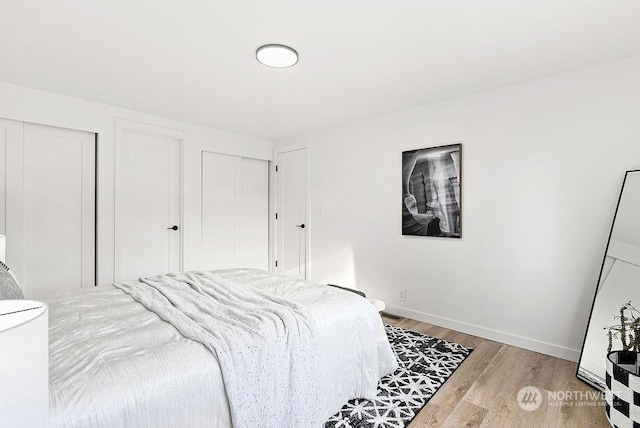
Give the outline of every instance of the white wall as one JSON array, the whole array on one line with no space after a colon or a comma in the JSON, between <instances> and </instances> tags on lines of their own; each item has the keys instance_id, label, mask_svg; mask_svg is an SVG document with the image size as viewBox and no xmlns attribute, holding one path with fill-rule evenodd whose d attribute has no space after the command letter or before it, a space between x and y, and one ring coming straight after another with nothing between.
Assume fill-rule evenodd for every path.
<instances>
[{"instance_id":1,"label":"white wall","mask_svg":"<svg viewBox=\"0 0 640 428\"><path fill-rule=\"evenodd\" d=\"M310 139L311 149L311 280L355 286L388 303L388 311L577 361L582 342L614 210L625 170L640 167L640 60L637 57L356 123L297 139ZM459 142L463 143L463 239L450 239L401 236L401 151ZM400 289L406 289L406 303L396 300Z\"/></svg>"},{"instance_id":2,"label":"white wall","mask_svg":"<svg viewBox=\"0 0 640 428\"><path fill-rule=\"evenodd\" d=\"M271 159L272 145L270 141L212 129L111 106L26 88L0 82L0 118L4 118L93 132L98 134L98 238L97 245L98 263L97 267L99 284L112 283L114 271L114 212L115 118L119 118L165 127L188 131L188 140L184 150L184 204L183 221L185 270L194 269L200 266L200 161L201 150L267 160Z\"/></svg>"}]
</instances>

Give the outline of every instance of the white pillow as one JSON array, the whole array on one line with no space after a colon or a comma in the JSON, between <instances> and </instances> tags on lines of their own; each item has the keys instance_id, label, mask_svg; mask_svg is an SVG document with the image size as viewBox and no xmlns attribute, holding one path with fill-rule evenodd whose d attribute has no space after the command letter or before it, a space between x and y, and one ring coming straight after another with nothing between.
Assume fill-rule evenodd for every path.
<instances>
[{"instance_id":1,"label":"white pillow","mask_svg":"<svg viewBox=\"0 0 640 428\"><path fill-rule=\"evenodd\" d=\"M6 264L0 261L0 300L6 300L25 299L22 292L15 277Z\"/></svg>"}]
</instances>

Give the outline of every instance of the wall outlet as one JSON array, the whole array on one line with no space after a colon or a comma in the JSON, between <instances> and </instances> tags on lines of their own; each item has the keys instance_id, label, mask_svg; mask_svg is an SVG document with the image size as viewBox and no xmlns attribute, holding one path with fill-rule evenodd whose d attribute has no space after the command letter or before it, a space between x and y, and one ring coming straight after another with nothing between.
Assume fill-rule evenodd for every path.
<instances>
[{"instance_id":1,"label":"wall outlet","mask_svg":"<svg viewBox=\"0 0 640 428\"><path fill-rule=\"evenodd\" d=\"M398 296L398 300L404 302L406 301L406 290L400 290Z\"/></svg>"}]
</instances>

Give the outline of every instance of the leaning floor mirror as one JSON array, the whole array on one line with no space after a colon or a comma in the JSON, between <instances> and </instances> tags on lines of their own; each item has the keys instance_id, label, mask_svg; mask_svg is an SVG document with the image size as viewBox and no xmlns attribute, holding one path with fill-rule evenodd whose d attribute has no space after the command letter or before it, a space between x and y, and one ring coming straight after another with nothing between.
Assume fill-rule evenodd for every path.
<instances>
[{"instance_id":1,"label":"leaning floor mirror","mask_svg":"<svg viewBox=\"0 0 640 428\"><path fill-rule=\"evenodd\" d=\"M577 377L603 391L605 387L606 359L608 347L608 338L607 327L617 323L613 316L619 315L621 306L630 301L635 307L640 308L640 169L626 172L608 242L589 321L581 355L578 366ZM616 341L612 350L616 350Z\"/></svg>"}]
</instances>

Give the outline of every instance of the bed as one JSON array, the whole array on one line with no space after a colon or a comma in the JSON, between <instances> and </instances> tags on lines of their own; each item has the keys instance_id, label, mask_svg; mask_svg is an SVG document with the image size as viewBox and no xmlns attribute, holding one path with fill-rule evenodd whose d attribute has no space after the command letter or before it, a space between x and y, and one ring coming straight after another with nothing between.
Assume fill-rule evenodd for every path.
<instances>
[{"instance_id":1,"label":"bed","mask_svg":"<svg viewBox=\"0 0 640 428\"><path fill-rule=\"evenodd\" d=\"M198 341L187 338L175 327L116 286L99 286L87 290L63 293L44 299L49 306L50 378L50 427L215 427L248 426L247 419L237 418L238 406L230 405L225 384L228 368L222 368L215 353ZM315 343L303 356L313 362L315 369L304 373L301 385L309 380L307 389L296 394L314 398L308 407L315 407L311 426L320 426L351 398L371 398L375 396L378 379L398 368L380 317L369 301L349 291L252 269L229 269L210 273L232 284L240 284L297 304L310 319L315 329ZM311 410L303 408L288 409L257 405L261 423L250 425L270 427L284 410L300 413L297 417L307 417ZM244 379L247 399L243 405L251 406L255 402L274 403L264 397L269 391L257 393L251 387L256 379ZM255 353L256 364L265 364L258 349ZM262 370L249 364L246 368L247 373Z\"/></svg>"}]
</instances>

